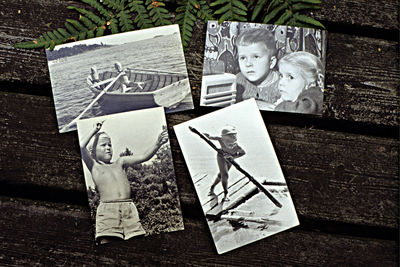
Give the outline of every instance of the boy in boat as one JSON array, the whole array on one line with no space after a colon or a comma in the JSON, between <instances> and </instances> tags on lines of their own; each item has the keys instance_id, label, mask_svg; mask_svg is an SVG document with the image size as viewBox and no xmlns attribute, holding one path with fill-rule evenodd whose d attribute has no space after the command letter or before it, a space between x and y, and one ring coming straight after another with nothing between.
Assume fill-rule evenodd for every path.
<instances>
[{"instance_id":1,"label":"boy in boat","mask_svg":"<svg viewBox=\"0 0 400 267\"><path fill-rule=\"evenodd\" d=\"M87 167L91 173L93 180L100 194L100 203L97 209L96 220L96 233L95 238L101 244L109 242L114 237L122 238L126 240L134 236L146 234L141 225L137 209L131 198L131 190L127 175L124 170L126 166L132 166L146 161L153 157L160 147L169 140L166 129L161 132L154 145L150 147L143 155L139 155L123 156L112 162L113 151L110 137L104 132L100 132L103 123L98 123L88 135L81 140L80 145L82 157ZM90 141L94 137L91 153L87 147Z\"/></svg>"},{"instance_id":2,"label":"boy in boat","mask_svg":"<svg viewBox=\"0 0 400 267\"><path fill-rule=\"evenodd\" d=\"M216 178L214 182L210 187L209 196L213 196L215 186L221 181L224 192L224 196L222 201L229 201L228 194L228 172L232 165L229 160L235 159L241 157L245 155L245 151L237 144L237 132L235 126L228 125L223 128L221 132L221 136L211 136L205 132L204 135L211 140L215 140L219 142L221 147L217 155L217 162L219 169L219 173Z\"/></svg>"},{"instance_id":3,"label":"boy in boat","mask_svg":"<svg viewBox=\"0 0 400 267\"><path fill-rule=\"evenodd\" d=\"M122 65L118 62L115 62L114 66L117 72L117 74L123 74L119 77L118 81L120 84L120 89L122 93L124 93L126 92L128 87L130 83L130 82L125 70L122 69Z\"/></svg>"},{"instance_id":4,"label":"boy in boat","mask_svg":"<svg viewBox=\"0 0 400 267\"><path fill-rule=\"evenodd\" d=\"M94 65L92 68L91 66L91 70L90 74L92 81L93 85L94 84L101 82L97 69ZM104 87L104 85L99 85L101 86L97 86L101 89L105 88Z\"/></svg>"}]
</instances>

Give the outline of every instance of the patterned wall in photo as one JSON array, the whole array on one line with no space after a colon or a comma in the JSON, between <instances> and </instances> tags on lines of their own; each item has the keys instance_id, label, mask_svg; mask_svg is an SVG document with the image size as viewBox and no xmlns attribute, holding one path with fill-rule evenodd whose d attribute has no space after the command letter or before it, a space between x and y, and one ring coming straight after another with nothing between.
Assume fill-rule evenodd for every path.
<instances>
[{"instance_id":1,"label":"patterned wall in photo","mask_svg":"<svg viewBox=\"0 0 400 267\"><path fill-rule=\"evenodd\" d=\"M238 22L224 22L221 24L215 21L209 21L207 27L204 62L203 74L231 73L235 74L239 72L237 61L237 56L236 41L237 37L241 32L251 28L264 28L272 32L275 38L277 51L277 58L278 60L287 54L298 51L307 51L319 57L325 66L325 61L326 31L309 28L302 28L287 26L283 26Z\"/></svg>"}]
</instances>

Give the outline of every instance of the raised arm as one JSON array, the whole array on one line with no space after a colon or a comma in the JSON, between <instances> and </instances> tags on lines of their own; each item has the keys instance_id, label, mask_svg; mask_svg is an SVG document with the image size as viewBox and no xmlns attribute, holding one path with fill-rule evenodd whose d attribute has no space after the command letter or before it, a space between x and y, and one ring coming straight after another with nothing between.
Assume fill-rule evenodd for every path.
<instances>
[{"instance_id":1,"label":"raised arm","mask_svg":"<svg viewBox=\"0 0 400 267\"><path fill-rule=\"evenodd\" d=\"M221 139L221 137L219 136L212 136L207 133L203 133L203 135L207 137L208 139L213 140L220 141Z\"/></svg>"},{"instance_id":2,"label":"raised arm","mask_svg":"<svg viewBox=\"0 0 400 267\"><path fill-rule=\"evenodd\" d=\"M146 152L141 155L123 156L118 160L122 160L122 164L124 167L128 166L132 166L146 161L152 158L159 148L168 141L168 136L167 129L163 127L163 130L158 137L155 143L150 147L146 151Z\"/></svg>"},{"instance_id":3,"label":"raised arm","mask_svg":"<svg viewBox=\"0 0 400 267\"><path fill-rule=\"evenodd\" d=\"M95 127L85 136L80 141L80 148L82 157L88 169L91 171L94 163L94 160L90 152L87 147L88 144L94 135L101 129L102 125L102 123L97 123Z\"/></svg>"}]
</instances>

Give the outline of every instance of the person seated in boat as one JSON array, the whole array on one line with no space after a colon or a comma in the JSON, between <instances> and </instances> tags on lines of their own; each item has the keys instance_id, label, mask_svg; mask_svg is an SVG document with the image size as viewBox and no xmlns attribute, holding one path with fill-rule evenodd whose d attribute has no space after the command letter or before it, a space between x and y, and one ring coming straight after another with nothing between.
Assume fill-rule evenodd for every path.
<instances>
[{"instance_id":1,"label":"person seated in boat","mask_svg":"<svg viewBox=\"0 0 400 267\"><path fill-rule=\"evenodd\" d=\"M99 132L103 123L97 123L87 136L84 136L80 141L80 147L83 160L89 170L100 195L100 203L97 209L96 218L96 231L95 238L101 244L109 242L114 238L128 239L132 237L145 234L145 232L141 225L137 209L131 198L131 188L125 171L126 167L135 165L146 161L153 157L160 147L168 141L167 129L165 129L160 133L155 143L142 155L121 156L112 162L113 153L111 139L104 131ZM87 147L89 143L93 139L91 152Z\"/></svg>"},{"instance_id":2,"label":"person seated in boat","mask_svg":"<svg viewBox=\"0 0 400 267\"><path fill-rule=\"evenodd\" d=\"M224 194L222 201L229 201L228 194L228 181L229 175L228 173L232 165L231 160L241 157L245 155L245 151L237 144L237 132L235 126L228 125L223 128L221 132L221 136L211 136L205 132L204 135L211 140L217 140L220 144L220 150L217 155L217 163L219 168L219 172L214 182L210 187L209 196L214 196L214 189L217 184L221 182L223 188Z\"/></svg>"},{"instance_id":3,"label":"person seated in boat","mask_svg":"<svg viewBox=\"0 0 400 267\"><path fill-rule=\"evenodd\" d=\"M94 65L92 68L91 66L90 76L93 84L95 84L101 82L97 69ZM103 89L104 85L100 85L96 87L99 87L97 88Z\"/></svg>"},{"instance_id":4,"label":"person seated in boat","mask_svg":"<svg viewBox=\"0 0 400 267\"><path fill-rule=\"evenodd\" d=\"M121 75L118 80L118 81L120 85L120 91L124 94L131 85L131 83L125 70L123 70L121 63L117 62L115 62L114 66L117 72L117 74L121 74Z\"/></svg>"}]
</instances>

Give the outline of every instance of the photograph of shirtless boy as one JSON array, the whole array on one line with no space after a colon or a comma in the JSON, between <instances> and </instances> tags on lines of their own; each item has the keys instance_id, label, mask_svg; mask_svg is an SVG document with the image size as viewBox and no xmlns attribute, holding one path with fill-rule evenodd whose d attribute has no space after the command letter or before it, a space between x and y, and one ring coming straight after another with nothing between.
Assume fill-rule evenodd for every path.
<instances>
[{"instance_id":1,"label":"photograph of shirtless boy","mask_svg":"<svg viewBox=\"0 0 400 267\"><path fill-rule=\"evenodd\" d=\"M130 168L136 168L142 164L147 162L154 157L156 158L160 155L155 156L157 152L161 151L164 145L169 147L167 130L162 120L164 117L164 111L160 108L149 110L125 113L107 116L95 119L90 119L90 122L84 121L79 121L78 126L78 130L80 134L80 145L82 157L86 170L85 177L89 175L99 197L99 202L96 209L95 224L95 237L97 242L101 244L109 242L114 239L127 239L137 236L146 234L147 232L142 225L141 221L143 213L140 216L133 197L131 183L140 180L140 177L135 177ZM141 128L137 121L146 121L147 115L158 116L162 125L154 125L153 129L159 129L158 132L148 133L150 141L144 142L143 146L137 149L138 153L119 153L115 156L114 142L119 142L118 136L115 136L116 125L120 125L122 132L126 133L128 127L134 125L137 127L130 127L133 139L135 136L135 130L140 132ZM89 131L80 131L79 124L86 124L84 128L89 128ZM163 193L171 196L169 188ZM137 118L130 123L129 120L132 116ZM174 202L179 204L178 199L170 199ZM112 134L106 133L111 130ZM119 150L124 152L124 148ZM88 176L86 180L90 180ZM90 123L92 126L90 130ZM139 137L140 133L136 135ZM125 147L129 150L128 146Z\"/></svg>"}]
</instances>

